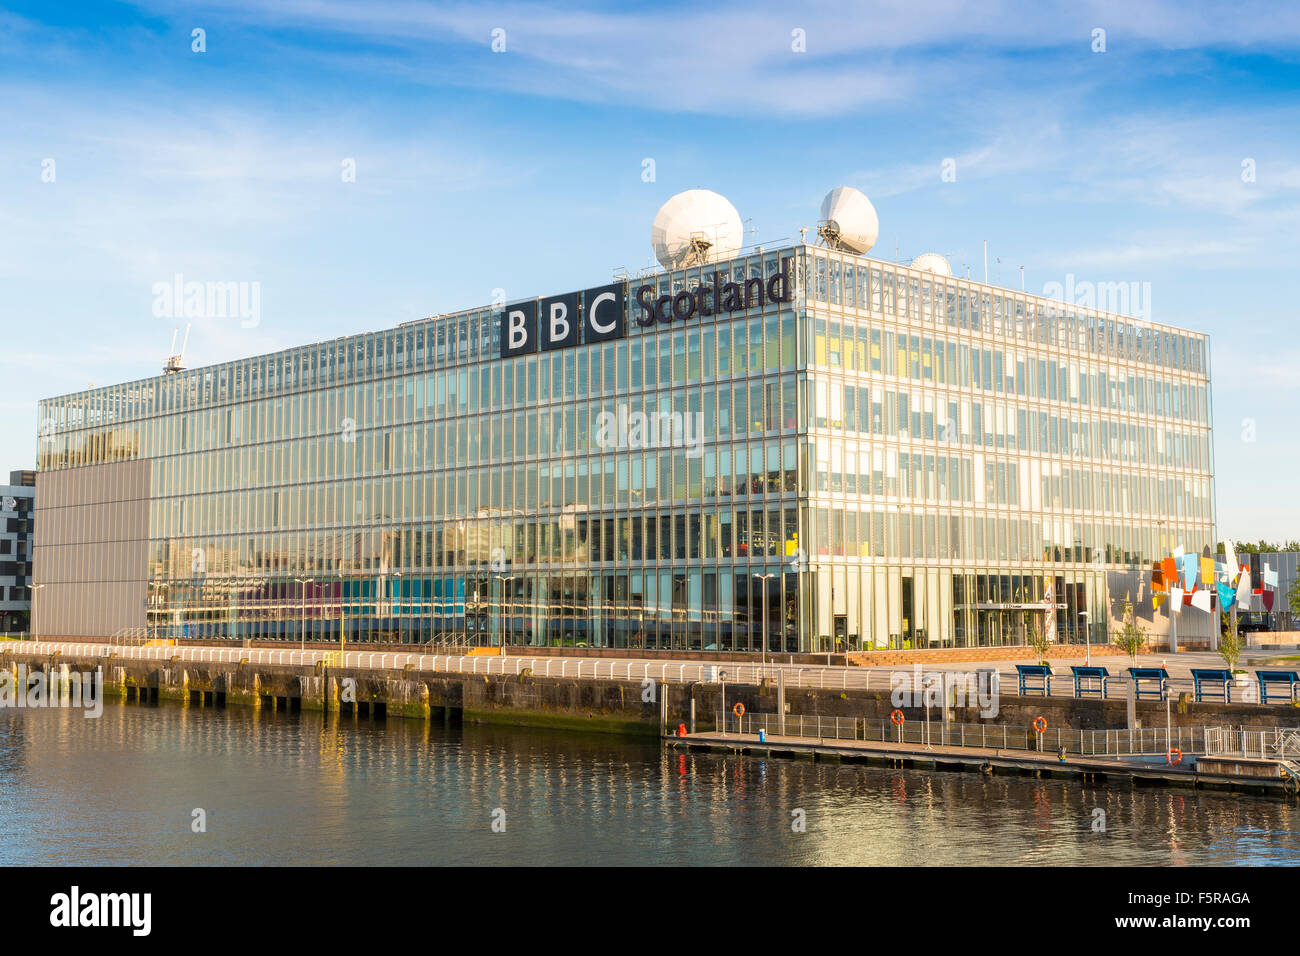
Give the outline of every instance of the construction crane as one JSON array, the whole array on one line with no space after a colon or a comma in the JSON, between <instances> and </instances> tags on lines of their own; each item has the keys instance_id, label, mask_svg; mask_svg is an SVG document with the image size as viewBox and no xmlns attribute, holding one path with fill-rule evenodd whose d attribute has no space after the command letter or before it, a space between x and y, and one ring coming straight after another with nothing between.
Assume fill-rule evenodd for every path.
<instances>
[{"instance_id":1,"label":"construction crane","mask_svg":"<svg viewBox=\"0 0 1300 956\"><path fill-rule=\"evenodd\" d=\"M183 361L191 326L187 325L185 337L179 353L175 352L176 340L179 329L173 329L173 338L171 343L170 352L163 365L163 374L173 374L184 370Z\"/></svg>"}]
</instances>

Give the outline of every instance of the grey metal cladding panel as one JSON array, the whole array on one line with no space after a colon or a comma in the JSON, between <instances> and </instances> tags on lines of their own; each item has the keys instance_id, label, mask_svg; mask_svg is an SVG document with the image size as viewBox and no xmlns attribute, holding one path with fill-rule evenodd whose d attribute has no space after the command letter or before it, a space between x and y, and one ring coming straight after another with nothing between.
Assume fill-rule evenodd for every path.
<instances>
[{"instance_id":1,"label":"grey metal cladding panel","mask_svg":"<svg viewBox=\"0 0 1300 956\"><path fill-rule=\"evenodd\" d=\"M108 636L124 627L143 626L147 571L150 468L148 461L130 461L97 465L38 475L35 564L38 582L47 585L34 596L39 603L37 622L42 636Z\"/></svg>"}]
</instances>

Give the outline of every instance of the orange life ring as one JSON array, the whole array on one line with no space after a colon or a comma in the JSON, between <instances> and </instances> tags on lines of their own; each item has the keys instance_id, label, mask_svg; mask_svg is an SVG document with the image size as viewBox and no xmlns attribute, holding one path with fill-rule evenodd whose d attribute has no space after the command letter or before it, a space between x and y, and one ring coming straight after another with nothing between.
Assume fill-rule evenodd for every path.
<instances>
[{"instance_id":1,"label":"orange life ring","mask_svg":"<svg viewBox=\"0 0 1300 956\"><path fill-rule=\"evenodd\" d=\"M1180 763L1183 755L1180 749L1176 747L1172 747L1167 755L1167 760L1170 765L1175 765Z\"/></svg>"},{"instance_id":2,"label":"orange life ring","mask_svg":"<svg viewBox=\"0 0 1300 956\"><path fill-rule=\"evenodd\" d=\"M891 714L890 720L896 725L902 725L905 719L904 715L901 710L895 709Z\"/></svg>"},{"instance_id":3,"label":"orange life ring","mask_svg":"<svg viewBox=\"0 0 1300 956\"><path fill-rule=\"evenodd\" d=\"M1040 716L1033 721L1033 726L1036 731L1041 734L1047 729L1047 722L1044 717Z\"/></svg>"},{"instance_id":4,"label":"orange life ring","mask_svg":"<svg viewBox=\"0 0 1300 956\"><path fill-rule=\"evenodd\" d=\"M743 717L745 710L744 705L738 701L733 708L733 712L737 718Z\"/></svg>"}]
</instances>

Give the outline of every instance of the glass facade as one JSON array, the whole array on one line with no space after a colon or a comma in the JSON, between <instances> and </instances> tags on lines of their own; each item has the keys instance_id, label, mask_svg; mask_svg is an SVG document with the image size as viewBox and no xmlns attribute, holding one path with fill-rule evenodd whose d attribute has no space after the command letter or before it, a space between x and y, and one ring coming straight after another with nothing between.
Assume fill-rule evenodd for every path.
<instances>
[{"instance_id":1,"label":"glass facade","mask_svg":"<svg viewBox=\"0 0 1300 956\"><path fill-rule=\"evenodd\" d=\"M789 262L793 301L641 327L637 302L628 294L625 338L500 359L500 311L487 308L430 318L401 327L41 402L42 473L120 461L148 462L146 620L157 635L263 640L542 645L783 652L1024 643L1028 627L1081 642L1081 611L1105 620L1108 572L1140 566L1179 543L1197 550L1214 540L1208 344L1204 336L830 250L800 244L638 280L670 296L722 277L769 280ZM73 582L91 527L36 548L42 579ZM612 438L605 422L675 421L657 435Z\"/></svg>"}]
</instances>

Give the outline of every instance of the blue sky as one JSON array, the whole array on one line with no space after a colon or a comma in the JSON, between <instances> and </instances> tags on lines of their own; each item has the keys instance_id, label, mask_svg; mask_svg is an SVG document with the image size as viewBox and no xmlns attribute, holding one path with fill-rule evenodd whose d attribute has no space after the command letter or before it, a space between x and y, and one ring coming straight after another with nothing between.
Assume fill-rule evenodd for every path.
<instances>
[{"instance_id":1,"label":"blue sky","mask_svg":"<svg viewBox=\"0 0 1300 956\"><path fill-rule=\"evenodd\" d=\"M0 470L33 465L37 398L156 373L177 322L153 316L153 286L180 273L189 280L260 282L261 319L252 329L231 318L195 322L186 359L194 367L486 303L498 287L512 297L575 289L651 263L650 220L668 195L697 185L724 193L752 225L752 239L773 242L815 224L821 195L838 182L863 188L879 210L881 259L937 251L980 276L982 240L989 240L991 277L1036 292L1065 281L1150 283L1151 317L1212 334L1219 533L1245 539L1299 537L1300 270L1300 7L1291 4L1170 2L765 4L428 4L382 0L297 0L235 3L7 4L0 13L0 322ZM193 29L205 30L206 52L192 52ZM643 159L655 160L655 181L642 181ZM495 29L505 30L505 52L491 50ZM340 176L346 159L355 160L356 182ZM944 160L954 160L955 182L941 179ZM1105 30L1105 52L1094 52L1094 30Z\"/></svg>"}]
</instances>

